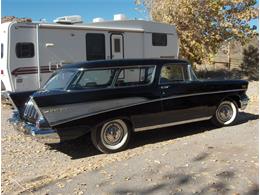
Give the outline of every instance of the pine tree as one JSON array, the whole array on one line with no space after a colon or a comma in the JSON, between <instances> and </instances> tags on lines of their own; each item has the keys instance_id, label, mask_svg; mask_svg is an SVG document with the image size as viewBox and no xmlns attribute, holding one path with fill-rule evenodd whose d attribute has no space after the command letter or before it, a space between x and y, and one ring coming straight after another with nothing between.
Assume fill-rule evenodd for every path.
<instances>
[{"instance_id":1,"label":"pine tree","mask_svg":"<svg viewBox=\"0 0 260 195\"><path fill-rule=\"evenodd\" d=\"M251 45L249 45L247 49L246 47L243 51L243 63L241 64L241 68L244 73L245 74L247 75L249 80L258 80L259 78L259 50L258 48Z\"/></svg>"}]
</instances>

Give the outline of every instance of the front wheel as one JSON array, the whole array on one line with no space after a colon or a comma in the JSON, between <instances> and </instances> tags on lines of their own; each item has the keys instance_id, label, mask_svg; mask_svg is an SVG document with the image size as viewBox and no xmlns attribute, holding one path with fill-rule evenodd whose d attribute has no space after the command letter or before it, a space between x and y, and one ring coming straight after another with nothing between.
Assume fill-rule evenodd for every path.
<instances>
[{"instance_id":1,"label":"front wheel","mask_svg":"<svg viewBox=\"0 0 260 195\"><path fill-rule=\"evenodd\" d=\"M226 126L234 124L235 121L237 117L238 113L238 108L236 103L232 101L226 100L220 103L215 113L215 114L211 120L213 124L219 127Z\"/></svg>"},{"instance_id":2,"label":"front wheel","mask_svg":"<svg viewBox=\"0 0 260 195\"><path fill-rule=\"evenodd\" d=\"M101 124L91 132L91 138L94 145L97 149L104 153L111 153L118 152L124 149L127 145L129 141L131 132L128 124L121 119L116 119Z\"/></svg>"}]
</instances>

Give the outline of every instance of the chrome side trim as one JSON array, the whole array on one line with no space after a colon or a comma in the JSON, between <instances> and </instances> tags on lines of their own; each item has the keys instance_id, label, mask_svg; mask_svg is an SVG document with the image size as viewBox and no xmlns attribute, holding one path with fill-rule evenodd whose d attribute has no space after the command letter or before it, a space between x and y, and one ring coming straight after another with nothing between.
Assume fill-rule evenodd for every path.
<instances>
[{"instance_id":1,"label":"chrome side trim","mask_svg":"<svg viewBox=\"0 0 260 195\"><path fill-rule=\"evenodd\" d=\"M208 120L213 117L211 116L209 117L205 117L199 118L188 120L175 122L163 124L150 126L138 128L135 128L134 131L136 132L149 130L161 128L172 126L184 124L189 123L201 121Z\"/></svg>"},{"instance_id":2,"label":"chrome side trim","mask_svg":"<svg viewBox=\"0 0 260 195\"><path fill-rule=\"evenodd\" d=\"M184 97L195 96L204 95L213 94L222 93L231 92L246 91L246 89L236 89L232 90L225 90L219 91L209 92L195 93L182 95L178 95L164 98L159 99L162 100L172 99Z\"/></svg>"},{"instance_id":3,"label":"chrome side trim","mask_svg":"<svg viewBox=\"0 0 260 195\"><path fill-rule=\"evenodd\" d=\"M92 116L103 113L120 109L129 108L127 107L136 106L138 105L150 103L163 100L172 99L180 98L184 97L195 96L204 95L220 93L230 92L241 91L246 91L246 89L237 89L235 90L229 90L219 91L211 92L195 93L183 95L179 95L167 97L165 98L161 98L150 100L142 101L139 103L130 104L125 106L121 106L116 108L113 108L96 112L82 115L77 117L72 118L63 120L62 121L58 121L52 124L49 125L53 126L58 125L63 123L71 121L76 120L87 117ZM47 121L49 122L48 119Z\"/></svg>"}]
</instances>

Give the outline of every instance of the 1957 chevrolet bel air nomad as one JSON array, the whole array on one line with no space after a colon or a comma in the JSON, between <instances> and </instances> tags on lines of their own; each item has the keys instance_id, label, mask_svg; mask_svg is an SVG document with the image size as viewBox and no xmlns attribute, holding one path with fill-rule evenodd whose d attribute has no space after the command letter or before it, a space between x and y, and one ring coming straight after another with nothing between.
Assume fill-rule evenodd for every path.
<instances>
[{"instance_id":1,"label":"1957 chevrolet bel air nomad","mask_svg":"<svg viewBox=\"0 0 260 195\"><path fill-rule=\"evenodd\" d=\"M248 81L238 80L212 81L201 81L197 79L190 65L185 61L170 59L129 59L125 60L93 61L64 66L53 75L41 90L24 92L10 93L9 97L15 109L10 120L16 126L21 126L28 133L46 143L51 143L74 139L90 132L93 144L101 151L107 153L120 151L127 146L131 133L135 132L205 120L210 120L217 126L233 125L238 114L238 109L244 109L249 101L246 92L248 85Z\"/></svg>"}]
</instances>

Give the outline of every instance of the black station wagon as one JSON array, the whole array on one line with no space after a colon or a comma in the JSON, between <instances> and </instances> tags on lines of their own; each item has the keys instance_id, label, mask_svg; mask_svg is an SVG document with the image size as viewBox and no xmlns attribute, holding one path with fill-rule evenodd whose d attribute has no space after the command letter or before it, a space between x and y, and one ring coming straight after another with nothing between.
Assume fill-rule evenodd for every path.
<instances>
[{"instance_id":1,"label":"black station wagon","mask_svg":"<svg viewBox=\"0 0 260 195\"><path fill-rule=\"evenodd\" d=\"M238 109L244 109L249 101L246 92L248 85L247 81L239 80L201 81L197 79L190 65L185 61L170 59L131 59L123 60L93 61L64 66L54 73L41 90L24 92L10 93L9 97L15 108L11 121L16 126L22 126L26 132L46 143L53 143L77 138L90 132L93 144L101 151L107 153L120 151L126 147L132 132L148 130L205 120L210 120L217 126L223 126L233 124L238 114Z\"/></svg>"}]
</instances>

